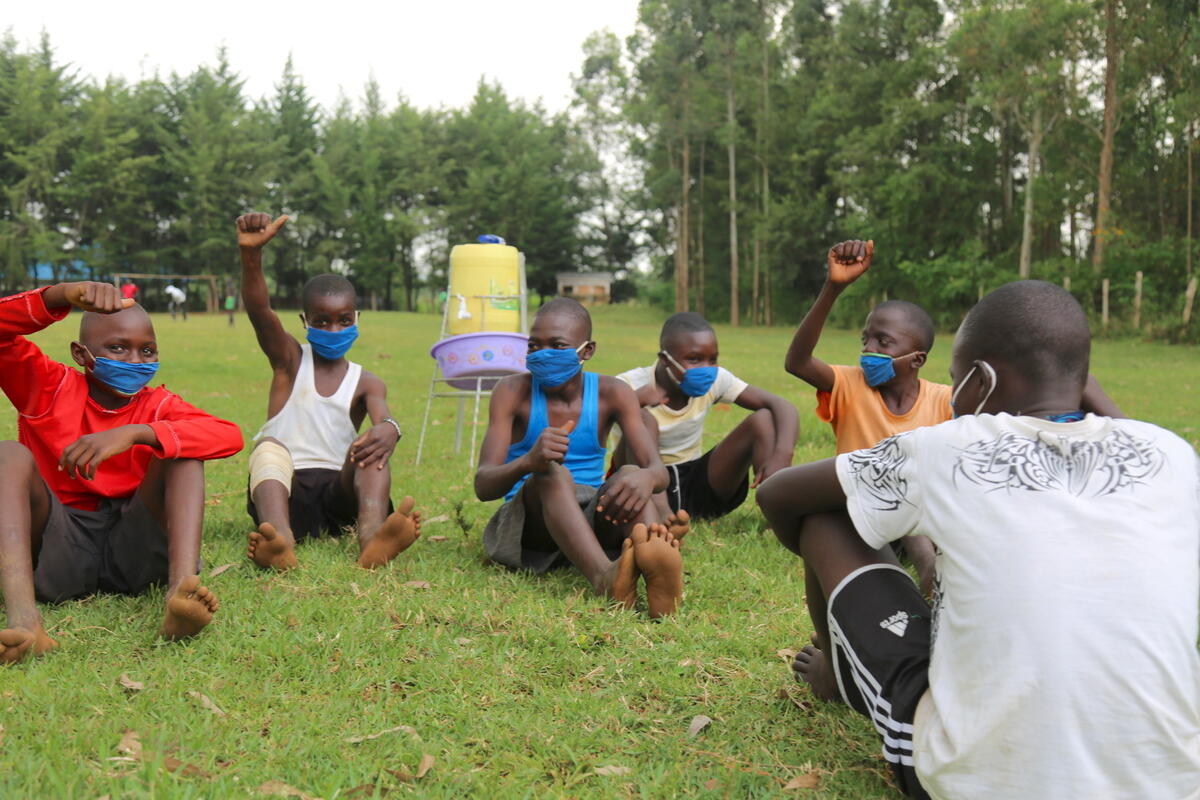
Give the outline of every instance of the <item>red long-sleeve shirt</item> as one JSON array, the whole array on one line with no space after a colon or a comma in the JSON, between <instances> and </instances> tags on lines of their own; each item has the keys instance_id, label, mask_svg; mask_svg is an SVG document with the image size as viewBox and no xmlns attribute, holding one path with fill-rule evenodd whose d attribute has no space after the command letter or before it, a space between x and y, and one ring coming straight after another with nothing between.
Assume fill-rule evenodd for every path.
<instances>
[{"instance_id":1,"label":"red long-sleeve shirt","mask_svg":"<svg viewBox=\"0 0 1200 800\"><path fill-rule=\"evenodd\" d=\"M52 310L45 307L44 288L0 299L0 388L18 411L19 441L33 453L41 476L62 503L72 507L94 511L102 498L130 497L140 486L152 457L206 460L231 456L243 448L243 438L237 425L205 413L163 387L141 389L124 407L108 411L90 398L86 375L51 359L22 335L35 332L67 316L70 306ZM94 479L71 477L57 467L63 450L82 436L131 424L147 424L155 431L160 446L137 445L100 463Z\"/></svg>"}]
</instances>

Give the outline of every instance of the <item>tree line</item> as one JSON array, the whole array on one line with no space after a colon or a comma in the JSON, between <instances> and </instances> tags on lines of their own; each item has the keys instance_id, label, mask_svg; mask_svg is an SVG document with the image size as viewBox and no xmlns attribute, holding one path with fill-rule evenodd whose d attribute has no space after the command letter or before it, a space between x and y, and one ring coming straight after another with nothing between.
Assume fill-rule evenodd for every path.
<instances>
[{"instance_id":1,"label":"tree line","mask_svg":"<svg viewBox=\"0 0 1200 800\"><path fill-rule=\"evenodd\" d=\"M0 44L0 279L8 289L28 285L41 263L56 271L234 274L231 219L242 210L258 208L294 215L265 265L279 295L294 298L307 275L339 267L386 307L413 309L418 289L442 286L450 246L496 232L526 252L532 289L550 294L556 271L606 270L628 275L651 301L743 325L795 321L823 279L824 252L840 238L875 238L876 266L837 307L852 325L869 303L889 296L916 299L949 326L988 288L1024 275L1065 283L1096 314L1106 280L1117 319L1126 324L1135 286L1144 286L1143 320L1150 333L1197 338L1178 324L1197 259L1194 155L1200 120L1200 13L1190 0L641 0L636 32L624 41L604 31L586 41L571 107L561 114L508 97L500 86L482 82L465 108L420 109L368 82L359 97L320 108L289 60L269 97L249 99L223 52L190 74L130 81L78 75L47 40L23 50L9 34Z\"/></svg>"}]
</instances>

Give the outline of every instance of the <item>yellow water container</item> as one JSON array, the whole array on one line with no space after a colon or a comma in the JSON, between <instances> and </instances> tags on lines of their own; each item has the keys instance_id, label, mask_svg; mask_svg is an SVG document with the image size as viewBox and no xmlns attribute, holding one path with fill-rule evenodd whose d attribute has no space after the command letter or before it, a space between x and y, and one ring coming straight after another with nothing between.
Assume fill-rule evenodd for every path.
<instances>
[{"instance_id":1,"label":"yellow water container","mask_svg":"<svg viewBox=\"0 0 1200 800\"><path fill-rule=\"evenodd\" d=\"M453 335L485 331L520 332L521 253L511 245L490 244L460 244L452 248L450 259L448 310L448 334Z\"/></svg>"}]
</instances>

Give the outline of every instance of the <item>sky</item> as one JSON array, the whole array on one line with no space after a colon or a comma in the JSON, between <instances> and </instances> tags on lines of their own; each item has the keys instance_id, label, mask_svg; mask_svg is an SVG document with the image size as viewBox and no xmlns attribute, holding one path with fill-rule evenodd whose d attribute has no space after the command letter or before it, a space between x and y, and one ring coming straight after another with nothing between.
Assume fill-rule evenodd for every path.
<instances>
[{"instance_id":1,"label":"sky","mask_svg":"<svg viewBox=\"0 0 1200 800\"><path fill-rule=\"evenodd\" d=\"M468 104L482 75L501 84L509 96L541 101L551 111L563 110L570 100L571 76L582 64L582 45L589 33L606 28L624 39L635 27L638 0L511 0L504 2L477 0L347 0L271 4L212 0L186 3L136 0L46 0L40 3L7 3L1 23L23 48L34 46L45 29L59 61L71 63L83 76L121 75L132 81L158 72L164 79L173 71L185 74L201 64L214 64L218 47L225 45L231 65L245 80L246 96L256 99L273 92L289 52L313 99L330 110L342 93L356 101L372 73L390 106L400 91L418 107L460 107Z\"/></svg>"}]
</instances>

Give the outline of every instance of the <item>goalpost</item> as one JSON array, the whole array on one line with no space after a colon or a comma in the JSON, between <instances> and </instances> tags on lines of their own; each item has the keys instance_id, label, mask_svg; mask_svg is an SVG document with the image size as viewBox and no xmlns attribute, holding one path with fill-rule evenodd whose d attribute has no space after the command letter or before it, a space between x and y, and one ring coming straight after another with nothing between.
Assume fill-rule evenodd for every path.
<instances>
[{"instance_id":1,"label":"goalpost","mask_svg":"<svg viewBox=\"0 0 1200 800\"><path fill-rule=\"evenodd\" d=\"M120 289L122 281L127 279L138 280L160 280L184 282L188 283L197 282L203 282L207 284L208 290L206 300L206 309L208 313L216 313L219 307L220 299L218 292L218 276L212 274L182 275L139 273L114 273L112 277L112 283Z\"/></svg>"}]
</instances>

